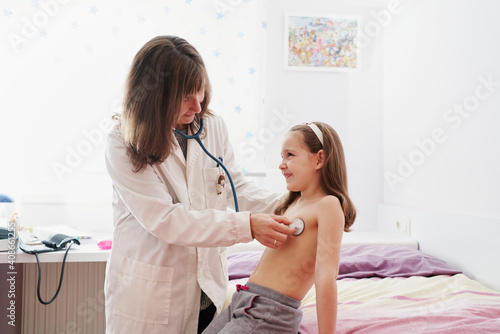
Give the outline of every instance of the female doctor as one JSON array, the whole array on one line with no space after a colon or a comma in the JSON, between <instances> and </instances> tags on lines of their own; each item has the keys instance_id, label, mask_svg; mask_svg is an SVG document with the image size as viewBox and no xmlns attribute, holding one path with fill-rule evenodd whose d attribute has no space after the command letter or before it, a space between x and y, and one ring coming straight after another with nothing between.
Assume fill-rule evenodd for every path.
<instances>
[{"instance_id":1,"label":"female doctor","mask_svg":"<svg viewBox=\"0 0 500 334\"><path fill-rule=\"evenodd\" d=\"M189 334L201 332L215 314L220 312L225 299L227 286L227 268L224 247L256 239L264 245L273 248L279 247L294 230L285 226L292 223L283 217L269 214L277 202L279 196L259 189L245 179L235 161L226 126L222 118L212 113L208 108L210 100L210 85L204 63L196 49L183 39L171 36L159 36L146 43L135 56L126 82L123 114L114 116L118 125L108 138L106 150L106 165L113 184L113 205L114 223L113 246L107 266L105 285L106 309L106 333L185 333ZM174 127L188 134L195 134L203 117L204 121L202 140L210 154L221 159L233 178L241 212L227 211L227 207L234 205L232 192L227 182L223 188L217 186L223 170L204 153L196 141L186 139L174 132Z\"/></svg>"}]
</instances>

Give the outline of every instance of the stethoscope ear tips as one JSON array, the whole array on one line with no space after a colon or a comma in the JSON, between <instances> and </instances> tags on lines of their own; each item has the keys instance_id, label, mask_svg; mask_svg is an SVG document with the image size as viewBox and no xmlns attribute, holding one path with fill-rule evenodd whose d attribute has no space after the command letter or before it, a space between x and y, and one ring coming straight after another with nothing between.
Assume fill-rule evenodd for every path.
<instances>
[{"instance_id":1,"label":"stethoscope ear tips","mask_svg":"<svg viewBox=\"0 0 500 334\"><path fill-rule=\"evenodd\" d=\"M297 218L293 220L292 224L288 225L290 226L288 227L295 228L295 230L293 234L291 235L298 236L303 232L305 228L305 224L303 220L299 218Z\"/></svg>"}]
</instances>

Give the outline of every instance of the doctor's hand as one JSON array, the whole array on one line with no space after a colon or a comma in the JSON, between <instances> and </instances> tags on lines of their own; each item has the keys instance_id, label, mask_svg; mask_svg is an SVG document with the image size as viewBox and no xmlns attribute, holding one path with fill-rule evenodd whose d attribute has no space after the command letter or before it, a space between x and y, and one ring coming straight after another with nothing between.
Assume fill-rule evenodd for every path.
<instances>
[{"instance_id":1,"label":"doctor's hand","mask_svg":"<svg viewBox=\"0 0 500 334\"><path fill-rule=\"evenodd\" d=\"M286 226L293 223L285 217L271 214L250 214L250 225L253 238L260 242L263 245L275 249L282 245L294 231L294 229Z\"/></svg>"}]
</instances>

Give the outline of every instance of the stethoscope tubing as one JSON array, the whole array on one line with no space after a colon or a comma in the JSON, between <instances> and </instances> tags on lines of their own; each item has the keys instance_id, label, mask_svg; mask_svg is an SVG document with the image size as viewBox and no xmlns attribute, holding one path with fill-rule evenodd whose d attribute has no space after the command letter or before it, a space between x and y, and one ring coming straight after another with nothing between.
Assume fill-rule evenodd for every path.
<instances>
[{"instance_id":1,"label":"stethoscope tubing","mask_svg":"<svg viewBox=\"0 0 500 334\"><path fill-rule=\"evenodd\" d=\"M187 139L195 139L205 153L207 155L219 165L222 167L229 179L233 195L235 207L235 211L239 213L239 208L235 189L234 184L229 172L223 163L211 154L202 143L200 136L203 130L204 122L203 117L200 120L200 127L196 134L192 135L188 135L182 132L175 128L176 133L180 134L183 137Z\"/></svg>"}]
</instances>

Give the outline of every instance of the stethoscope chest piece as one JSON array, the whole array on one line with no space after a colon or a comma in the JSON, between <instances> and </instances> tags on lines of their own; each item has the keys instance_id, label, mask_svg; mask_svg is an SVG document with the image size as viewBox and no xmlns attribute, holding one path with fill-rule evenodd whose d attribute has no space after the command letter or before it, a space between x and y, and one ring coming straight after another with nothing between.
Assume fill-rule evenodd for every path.
<instances>
[{"instance_id":1,"label":"stethoscope chest piece","mask_svg":"<svg viewBox=\"0 0 500 334\"><path fill-rule=\"evenodd\" d=\"M288 227L295 228L295 230L293 234L291 235L298 236L303 232L305 228L305 224L303 220L299 218L295 218L292 223L292 224L288 225L290 226Z\"/></svg>"}]
</instances>

